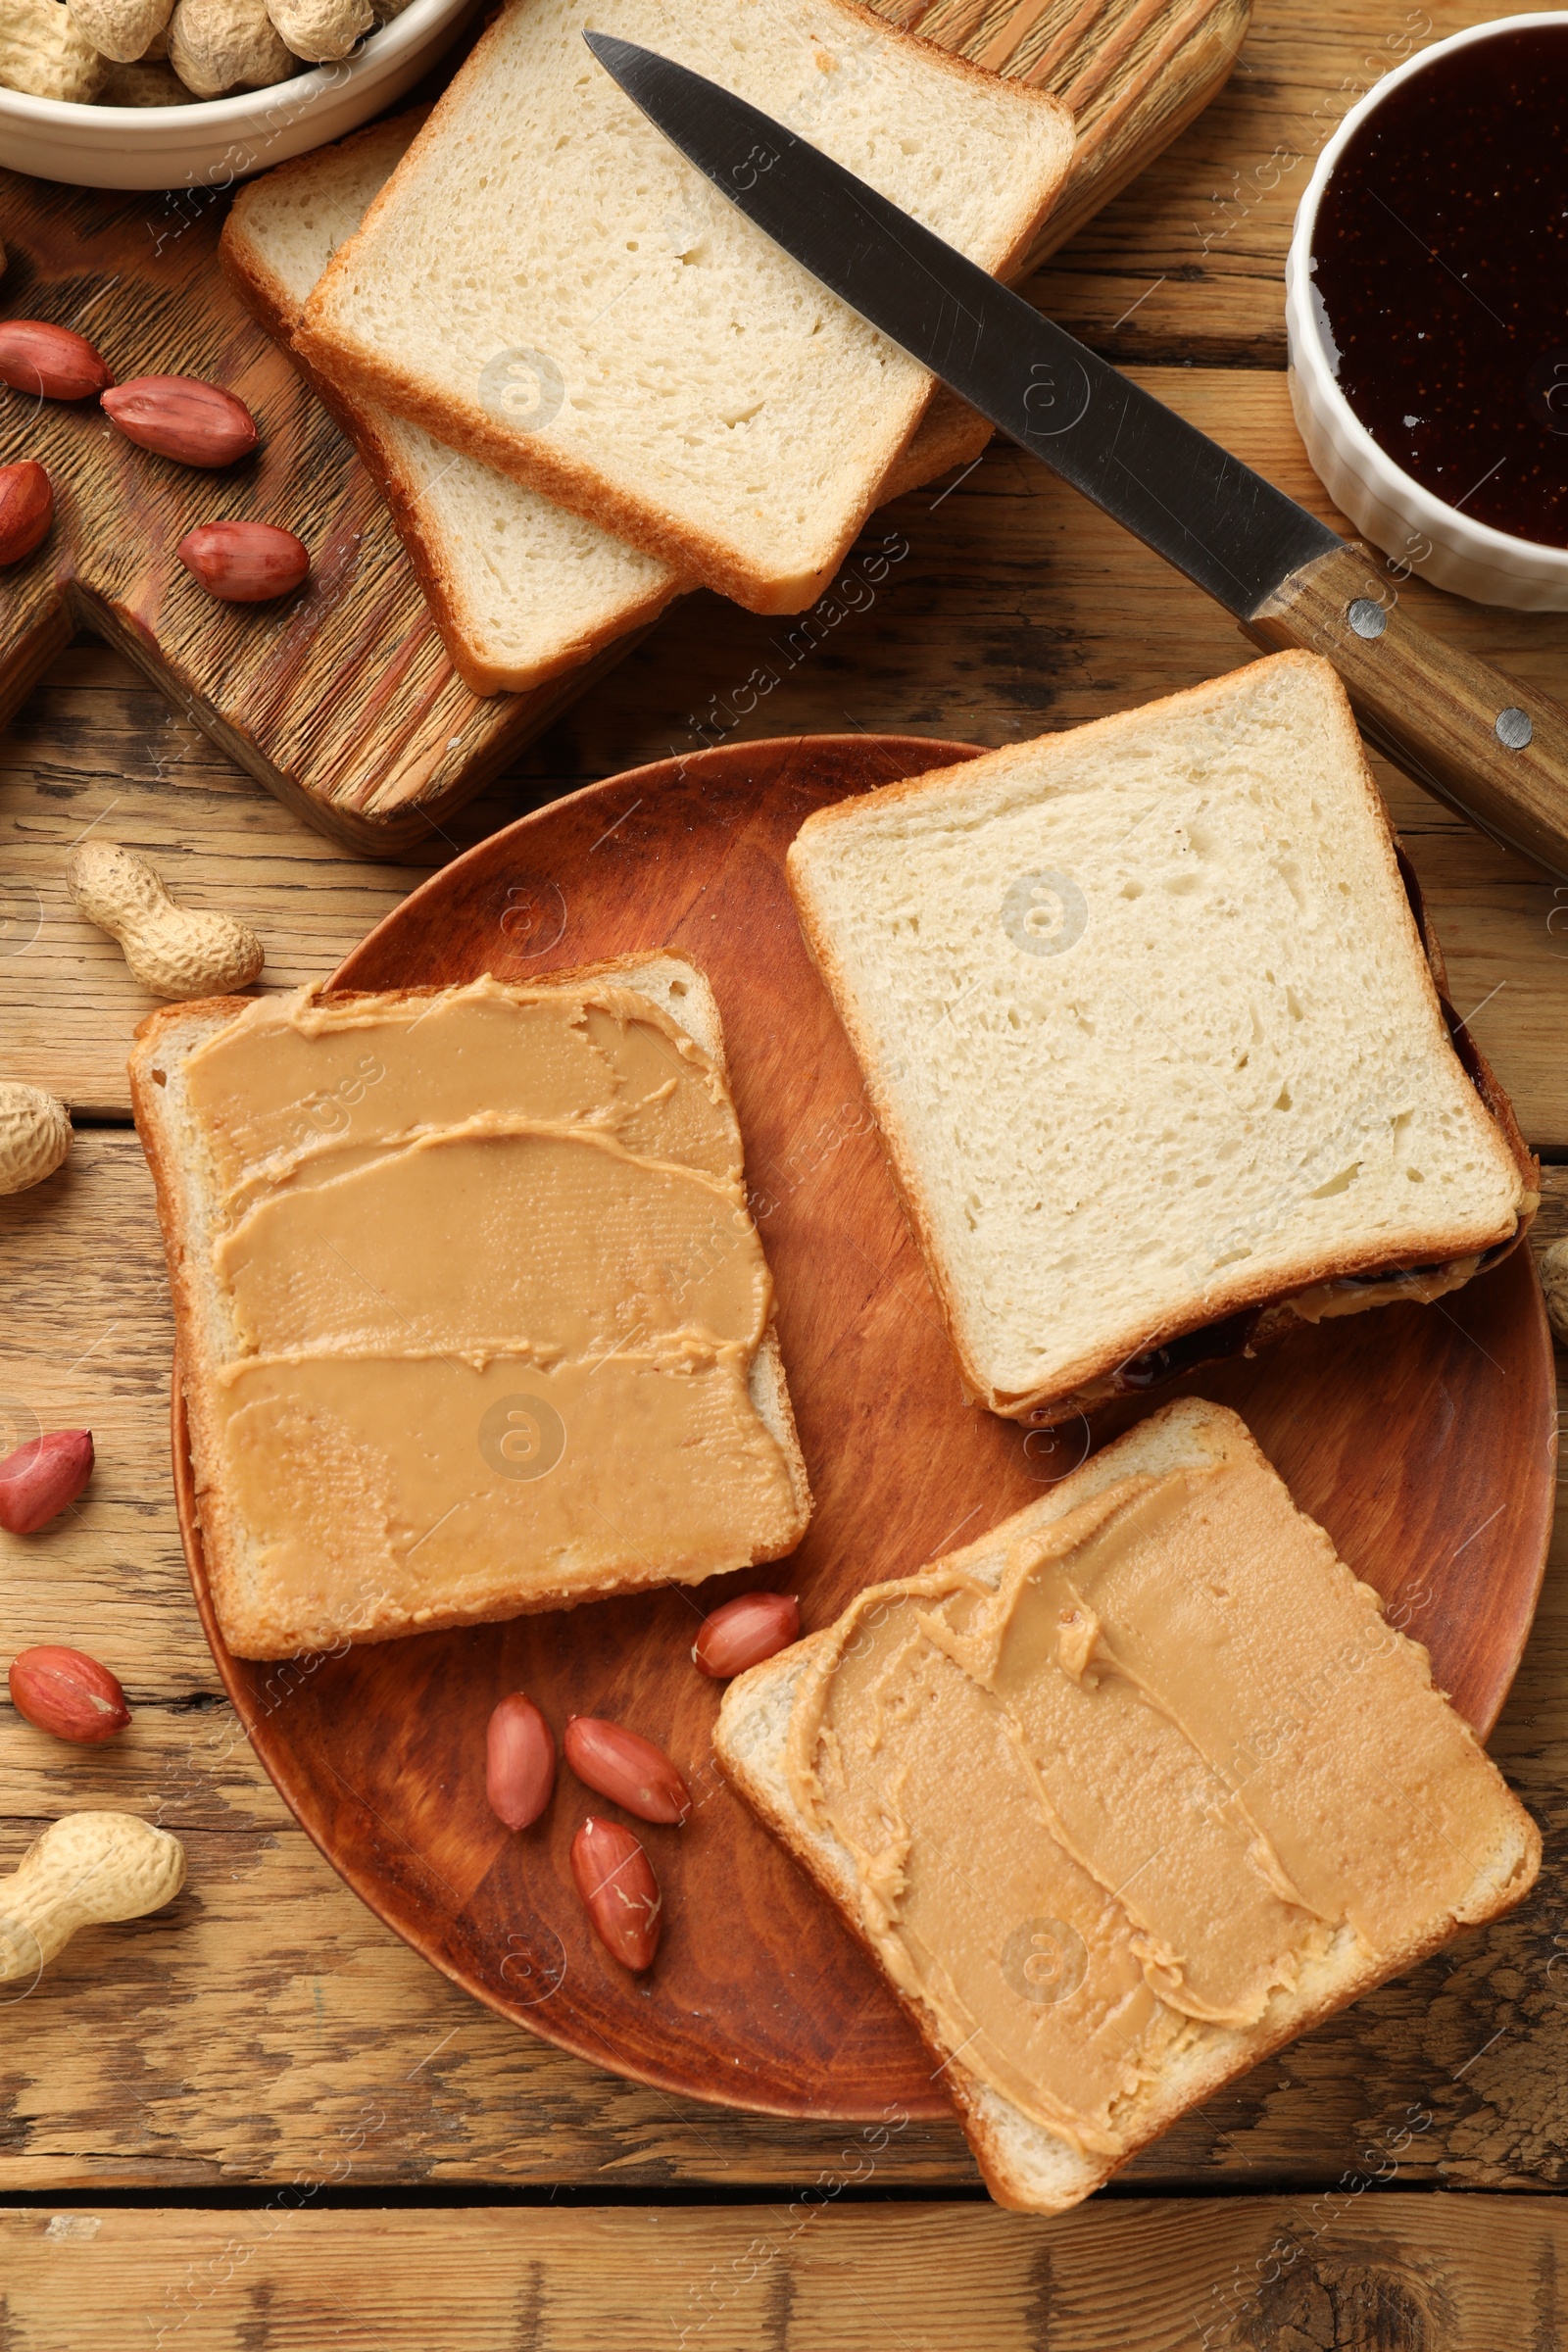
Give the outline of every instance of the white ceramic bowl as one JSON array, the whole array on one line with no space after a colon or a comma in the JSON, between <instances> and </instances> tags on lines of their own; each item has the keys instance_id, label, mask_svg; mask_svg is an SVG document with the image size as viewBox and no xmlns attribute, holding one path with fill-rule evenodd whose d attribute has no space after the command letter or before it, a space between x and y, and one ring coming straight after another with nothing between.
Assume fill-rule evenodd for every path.
<instances>
[{"instance_id":1,"label":"white ceramic bowl","mask_svg":"<svg viewBox=\"0 0 1568 2352\"><path fill-rule=\"evenodd\" d=\"M0 87L0 162L16 172L79 185L112 189L219 191L278 163L339 138L384 110L411 88L453 39L478 0L411 0L406 9L345 60L314 68L270 88L181 106L134 109L62 103Z\"/></svg>"},{"instance_id":2,"label":"white ceramic bowl","mask_svg":"<svg viewBox=\"0 0 1568 2352\"><path fill-rule=\"evenodd\" d=\"M1437 585L1482 603L1523 610L1568 610L1568 551L1527 541L1469 518L1423 487L1382 450L1356 416L1339 386L1313 295L1311 258L1319 201L1337 161L1363 122L1400 85L1446 55L1516 28L1568 25L1568 10L1511 17L1469 28L1420 52L1389 74L1351 110L1321 155L1298 210L1288 262L1286 309L1292 404L1312 466L1340 510L1384 553Z\"/></svg>"}]
</instances>

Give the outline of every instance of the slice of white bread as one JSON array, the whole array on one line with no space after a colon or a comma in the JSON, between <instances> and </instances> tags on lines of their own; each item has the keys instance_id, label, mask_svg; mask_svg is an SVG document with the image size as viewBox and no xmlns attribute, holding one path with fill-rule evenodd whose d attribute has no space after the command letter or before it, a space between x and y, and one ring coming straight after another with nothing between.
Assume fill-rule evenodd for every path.
<instances>
[{"instance_id":1,"label":"slice of white bread","mask_svg":"<svg viewBox=\"0 0 1568 2352\"><path fill-rule=\"evenodd\" d=\"M444 1597L438 1586L422 1595L417 1610L376 1593L369 1574L362 1580L365 1604L335 1617L294 1607L270 1582L225 1475L222 1419L214 1399L222 1367L244 1353L223 1290L214 1275L213 1250L224 1227L223 1182L186 1095L185 1068L191 1054L256 1000L215 999L165 1007L140 1024L128 1062L134 1116L155 1182L175 1311L177 1355L186 1403L197 1499L211 1591L225 1639L236 1655L264 1658L565 1606L616 1592L697 1578L643 1553L607 1564L590 1556L552 1578L522 1556L499 1590ZM728 1082L719 1010L706 976L682 957L662 954L621 958L530 984L521 994L602 981L650 1001L704 1050L727 1097ZM743 1543L734 1561L780 1556L800 1542L812 1502L771 1317L751 1362L750 1401L782 1459L793 1503L770 1543L754 1550ZM436 1003L441 990L410 990L324 1000L393 1005Z\"/></svg>"},{"instance_id":2,"label":"slice of white bread","mask_svg":"<svg viewBox=\"0 0 1568 2352\"><path fill-rule=\"evenodd\" d=\"M526 692L652 622L685 584L674 570L475 460L456 453L371 401L340 394L308 369L308 379L355 446L384 498L459 673L474 693ZM240 188L223 228L220 251L226 275L263 327L289 348L306 302L334 252L356 233L368 206L396 168L426 115L416 109L288 163Z\"/></svg>"},{"instance_id":3,"label":"slice of white bread","mask_svg":"<svg viewBox=\"0 0 1568 2352\"><path fill-rule=\"evenodd\" d=\"M991 2193L1005 2206L1051 2213L1077 2204L1181 2115L1274 2050L1388 1978L1415 1966L1461 1929L1478 1925L1519 1901L1536 1878L1542 1844L1536 1828L1448 1704L1431 1690L1426 1652L1383 1621L1380 1601L1336 1557L1321 1531L1302 1521L1318 1549L1303 1562L1330 1586L1338 1612L1374 1631L1382 1662L1395 1670L1424 1720L1433 1751L1460 1776L1475 1811L1490 1826L1485 1850L1464 1849L1474 1873L1458 1899L1434 1908L1398 1950L1376 1953L1344 1922L1310 1953L1294 1984L1274 1988L1257 2022L1243 2028L1188 2020L1114 2115L1122 2144L1114 2155L1092 2149L1041 2123L976 2074L930 2002L891 1980L950 2090ZM714 1736L715 1754L726 1776L838 1909L876 1959L878 1921L863 1905L855 1855L798 1805L787 1753L795 1703L835 1635L827 1628L735 1680L724 1697ZM994 1591L1008 1571L1009 1555L1125 1479L1152 1478L1239 1456L1266 1467L1243 1422L1225 1409L1195 1398L1163 1408L986 1536L909 1581L920 1591L950 1568ZM1428 1851L1445 1861L1440 1809L1415 1764L1395 1801L1406 1811L1412 1866ZM894 1582L858 1596L868 1625L906 1588ZM1336 1766L1351 1779L1379 1776L1379 1805L1388 1802L1382 1772L1352 1753L1336 1754ZM1328 1739L1335 1728L1302 1704L1307 1723L1293 1736ZM1343 1687L1348 1669L1313 1685L1303 1658L1303 1687L1311 1694ZM1259 1727L1248 1722L1235 1752L1240 1759L1260 1740ZM1238 1561L1235 1594L1244 1598L1250 1571L1267 1562ZM977 1777L964 1792L977 1811L986 1806L986 1785ZM1295 1628L1283 1619L1272 1646L1289 1652ZM995 1936L1000 1946L1012 1920L997 1910ZM888 1829L906 1852L909 1821ZM1269 1737L1283 1740L1287 1732L1270 1722Z\"/></svg>"},{"instance_id":4,"label":"slice of white bread","mask_svg":"<svg viewBox=\"0 0 1568 2352\"><path fill-rule=\"evenodd\" d=\"M1536 1204L1534 1166L1507 1115L1499 1125L1451 1046L1383 811L1339 677L1318 656L1287 652L1157 703L848 800L807 820L789 853L788 873L805 934L858 1054L908 1215L929 1265L967 1386L997 1411L1055 1420L1124 1387L1147 1388L1174 1342L1250 1311L1299 1301L1274 1324L1453 1288L1516 1236Z\"/></svg>"},{"instance_id":5,"label":"slice of white bread","mask_svg":"<svg viewBox=\"0 0 1568 2352\"><path fill-rule=\"evenodd\" d=\"M670 568L475 460L458 454L373 402L341 394L292 354L356 449L380 490L461 677L477 695L528 691L650 623L684 585ZM416 108L284 165L240 188L224 225L219 250L225 272L254 317L290 351L305 304L335 251L355 234L368 206L402 159L429 110ZM880 504L975 459L991 437L991 425L941 386L929 409L877 493Z\"/></svg>"},{"instance_id":6,"label":"slice of white bread","mask_svg":"<svg viewBox=\"0 0 1568 2352\"><path fill-rule=\"evenodd\" d=\"M1021 260L1068 170L1072 122L1056 100L902 33L848 0L513 0L474 49L351 243L339 252L308 304L299 348L340 390L377 401L758 612L797 611L821 592L885 486L931 396L933 378L840 303L718 196L619 91L581 39L588 24L651 46L721 81L831 154L995 273Z\"/></svg>"}]
</instances>

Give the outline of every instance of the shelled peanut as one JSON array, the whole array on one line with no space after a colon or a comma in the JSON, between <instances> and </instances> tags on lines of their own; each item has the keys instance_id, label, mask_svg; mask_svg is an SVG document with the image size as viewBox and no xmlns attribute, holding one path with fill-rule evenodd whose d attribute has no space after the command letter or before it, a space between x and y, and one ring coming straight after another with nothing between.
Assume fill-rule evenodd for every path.
<instances>
[{"instance_id":1,"label":"shelled peanut","mask_svg":"<svg viewBox=\"0 0 1568 2352\"><path fill-rule=\"evenodd\" d=\"M704 1620L690 1655L700 1671L711 1679L727 1680L774 1655L795 1642L800 1636L800 1607L796 1597L772 1592L756 1592L742 1595L714 1609Z\"/></svg>"},{"instance_id":2,"label":"shelled peanut","mask_svg":"<svg viewBox=\"0 0 1568 2352\"><path fill-rule=\"evenodd\" d=\"M502 1699L493 1711L487 1729L486 1795L493 1811L513 1832L531 1826L546 1811L556 1779L556 1746L554 1737L541 1711L523 1692L514 1692Z\"/></svg>"},{"instance_id":3,"label":"shelled peanut","mask_svg":"<svg viewBox=\"0 0 1568 2352\"><path fill-rule=\"evenodd\" d=\"M197 527L182 539L175 551L180 563L209 594L223 603L248 604L270 602L301 587L310 569L309 550L292 534L273 525L241 519L220 519Z\"/></svg>"},{"instance_id":4,"label":"shelled peanut","mask_svg":"<svg viewBox=\"0 0 1568 2352\"><path fill-rule=\"evenodd\" d=\"M650 1823L681 1825L691 1809L691 1795L685 1780L664 1752L640 1735L609 1720L576 1716L569 1718L563 1740L566 1763L586 1786Z\"/></svg>"},{"instance_id":5,"label":"shelled peanut","mask_svg":"<svg viewBox=\"0 0 1568 2352\"><path fill-rule=\"evenodd\" d=\"M37 398L71 403L101 393L113 385L112 373L94 345L74 330L50 321L12 318L0 321L0 383Z\"/></svg>"},{"instance_id":6,"label":"shelled peanut","mask_svg":"<svg viewBox=\"0 0 1568 2352\"><path fill-rule=\"evenodd\" d=\"M635 1835L619 1824L589 1817L576 1833L570 1851L570 1863L577 1890L599 1938L611 1955L631 1972L641 1974L651 1967L657 1954L662 1921L662 1897L649 1858Z\"/></svg>"},{"instance_id":7,"label":"shelled peanut","mask_svg":"<svg viewBox=\"0 0 1568 2352\"><path fill-rule=\"evenodd\" d=\"M19 1654L8 1671L9 1693L19 1714L36 1729L74 1744L98 1745L118 1736L132 1720L122 1688L113 1672L85 1653L61 1645L40 1645Z\"/></svg>"},{"instance_id":8,"label":"shelled peanut","mask_svg":"<svg viewBox=\"0 0 1568 2352\"><path fill-rule=\"evenodd\" d=\"M255 450L259 437L255 420L242 402L222 388L190 376L149 375L106 387L100 394L100 406L120 432L137 446L180 463L205 469L226 466Z\"/></svg>"},{"instance_id":9,"label":"shelled peanut","mask_svg":"<svg viewBox=\"0 0 1568 2352\"><path fill-rule=\"evenodd\" d=\"M0 1528L11 1534L29 1535L42 1531L77 1499L86 1487L94 1466L94 1445L90 1430L47 1432L24 1444L0 1461Z\"/></svg>"},{"instance_id":10,"label":"shelled peanut","mask_svg":"<svg viewBox=\"0 0 1568 2352\"><path fill-rule=\"evenodd\" d=\"M51 526L54 513L54 489L45 467L32 461L21 461L0 466L0 568L24 561L41 545Z\"/></svg>"}]
</instances>

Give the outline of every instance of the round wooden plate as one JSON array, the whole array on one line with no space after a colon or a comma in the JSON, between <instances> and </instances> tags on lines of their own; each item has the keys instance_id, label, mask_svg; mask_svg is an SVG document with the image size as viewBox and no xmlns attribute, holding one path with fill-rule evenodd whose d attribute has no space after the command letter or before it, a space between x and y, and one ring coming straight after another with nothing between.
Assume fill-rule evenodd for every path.
<instances>
[{"instance_id":1,"label":"round wooden plate","mask_svg":"<svg viewBox=\"0 0 1568 2352\"><path fill-rule=\"evenodd\" d=\"M856 737L738 745L637 770L547 807L481 844L416 892L343 963L335 983L364 989L541 974L636 950L677 949L710 974L722 1013L756 1212L777 1283L779 1332L817 1509L795 1559L687 1593L672 1591L280 1666L240 1662L226 1653L208 1597L176 1381L174 1455L181 1520L196 1594L220 1671L266 1768L303 1826L362 1899L431 1962L490 2007L595 2062L667 2090L765 2113L865 2120L896 2104L918 2116L947 2107L913 2033L848 1932L715 1773L708 1740L720 1693L689 1662L699 1613L748 1584L799 1591L808 1629L827 1622L863 1584L909 1571L1018 1508L1106 1436L1185 1388L1239 1408L1305 1509L1432 1653L1435 1675L1479 1732L1490 1730L1514 1673L1537 1598L1552 1513L1554 1396L1548 1329L1527 1249L1440 1306L1388 1308L1329 1324L1049 1437L966 1406L921 1261L903 1221L848 1044L802 944L783 875L783 853L807 814L846 795L973 754L972 748L918 739ZM483 1786L484 1724L497 1699L523 1688L559 1730L572 1711L616 1718L662 1742L690 1776L698 1802L686 1828L643 1833L667 1896L663 1942L653 1974L634 1980L604 1955L588 1928L567 1872L567 1844L592 1801L564 1768L552 1810L536 1831L510 1837L487 1809Z\"/></svg>"}]
</instances>

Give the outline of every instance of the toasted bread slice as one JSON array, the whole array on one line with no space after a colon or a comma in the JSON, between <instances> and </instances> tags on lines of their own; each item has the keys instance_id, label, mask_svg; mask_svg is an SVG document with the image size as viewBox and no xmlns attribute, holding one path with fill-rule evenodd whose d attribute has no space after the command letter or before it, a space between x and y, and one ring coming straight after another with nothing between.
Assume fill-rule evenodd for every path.
<instances>
[{"instance_id":1,"label":"toasted bread slice","mask_svg":"<svg viewBox=\"0 0 1568 2352\"><path fill-rule=\"evenodd\" d=\"M169 1006L142 1022L129 1061L133 1108L154 1178L170 1268L199 1509L213 1597L227 1642L237 1655L262 1658L527 1613L668 1582L687 1582L792 1550L808 1524L811 1499L770 1315L746 1373L742 1441L777 1456L771 1505L759 1516L713 1504L704 1548L685 1559L661 1555L654 1538L616 1506L615 1523L588 1510L572 1544L550 1558L529 1558L524 1527L514 1558L492 1574L469 1574L461 1550L433 1541L421 1552L417 1590L404 1559L368 1536L363 1557L341 1544L320 1580L279 1573L273 1555L293 1558L312 1531L287 1528L270 1551L247 1518L228 1445L225 1388L258 1360L214 1262L226 1234L270 1192L332 1174L320 1152L333 1145L330 1118L320 1148L313 1141L247 1165L239 1181L192 1107L187 1081L191 1055L258 1001L225 998ZM621 1013L662 1015L700 1049L694 1067L710 1074L734 1171L740 1163L717 1006L705 977L682 957L661 955L628 957L514 990L491 988L498 997L527 998L589 986L611 991ZM420 1017L460 991L409 990L318 1002L391 1012L416 1005ZM450 1378L461 1383L471 1356L477 1423L490 1359L439 1345L414 1351L442 1356ZM449 1075L444 1122L469 1114L461 1079ZM549 1387L525 1352L504 1386ZM330 1338L313 1351L308 1335L281 1351L299 1359L344 1348ZM388 1156L422 1132L415 1126L379 1140ZM355 1443L375 1476L386 1471L362 1430ZM352 1081L306 1102L361 1100ZM383 1377L372 1346L365 1349L367 1380ZM638 1350L612 1350L623 1368Z\"/></svg>"},{"instance_id":2,"label":"toasted bread slice","mask_svg":"<svg viewBox=\"0 0 1568 2352\"><path fill-rule=\"evenodd\" d=\"M758 612L797 611L821 593L872 509L932 396L933 378L841 304L717 196L623 95L583 45L586 24L645 43L720 80L844 162L987 269L1002 274L1026 253L1070 162L1072 122L1057 100L902 33L852 0L624 1L591 11L584 0L514 0L474 49L351 243L337 254L307 307L299 348L339 390L379 403Z\"/></svg>"},{"instance_id":3,"label":"toasted bread slice","mask_svg":"<svg viewBox=\"0 0 1568 2352\"><path fill-rule=\"evenodd\" d=\"M1508 1114L1488 1107L1489 1074L1468 1075L1450 1042L1382 808L1339 677L1318 656L1288 652L1154 704L847 800L808 819L788 854L788 874L807 940L848 1029L969 1389L998 1412L1054 1420L1198 1361L1252 1343L1255 1317L1293 1301L1275 1325L1454 1289L1514 1241L1536 1206L1538 1172Z\"/></svg>"},{"instance_id":4,"label":"toasted bread slice","mask_svg":"<svg viewBox=\"0 0 1568 2352\"><path fill-rule=\"evenodd\" d=\"M1540 1834L1456 1714L1432 1688L1426 1652L1384 1620L1377 1596L1354 1580L1320 1530L1300 1517L1235 1414L1196 1398L1162 1409L986 1536L910 1580L868 1588L843 1619L735 1680L722 1704L713 1741L721 1769L883 1966L950 2089L991 2193L1005 2206L1050 2213L1075 2205L1187 2111L1280 2045L1525 1895L1539 1870ZM1411 1874L1431 1870L1442 1895L1405 1920L1396 1948L1375 1949L1343 1912L1319 1919L1292 1981L1269 1989L1254 2022L1237 2027L1169 2012L1163 2034L1126 2027L1128 2073L1108 2106L1109 2131L1054 2129L999 2089L960 2030L994 1991L1017 1912L1053 1913L1062 1897L1043 1860L1034 1898L985 1882L977 1829L996 1797L979 1747L965 1748L962 1806L976 1828L940 1860L976 1906L985 1951L947 1961L946 2009L926 1993L941 1976L910 1977L900 1918L929 1855L917 1779L910 1779L886 1821L887 1854L858 1853L802 1806L791 1733L837 1642L867 1640L910 1593L926 1608L946 1582L962 1582L981 1595L1001 1590L1019 1562L1118 1501L1165 1478L1235 1464L1262 1472L1275 1490L1270 1526L1285 1538L1224 1562L1219 1576L1238 1621L1238 1649L1251 1639L1292 1693L1259 1724L1227 1687L1229 1659L1215 1655L1207 1688L1233 1745L1219 1763L1220 1780L1277 1839L1266 1805L1291 1779L1298 1742L1315 1742L1308 1774L1340 1790L1352 1824L1363 1802L1387 1852L1390 1832ZM1118 2008L1102 1985L1103 1952L1092 1936L1067 1973L1027 1983L1028 1960L1006 1982L1058 2032L1057 2067ZM1371 1673L1387 1676L1421 1754L1390 1754L1349 1735L1341 1695ZM1311 1861L1342 1882L1353 1914L1367 1890L1357 1886L1359 1848L1337 1846L1338 1814L1324 1825ZM1135 1980L1141 1950L1157 2011L1172 1980L1153 1939L1139 1945L1113 1918L1117 1951ZM1176 1600L1204 1623L1201 1552L1174 1549ZM1070 1920L1025 1920L1044 1932L1036 1966L1049 1969L1075 1940ZM1474 1838L1458 1861L1445 1832L1448 1797L1458 1797ZM1101 1630L1121 1645L1141 1595L1125 1589ZM899 1705L912 1705L926 1674L918 1657L900 1652ZM1146 1617L1140 1669L1158 1676L1160 1619ZM1053 2070L1046 2056L1035 2088L1050 2103ZM1109 1792L1087 1789L1089 1807L1109 1805Z\"/></svg>"}]
</instances>

